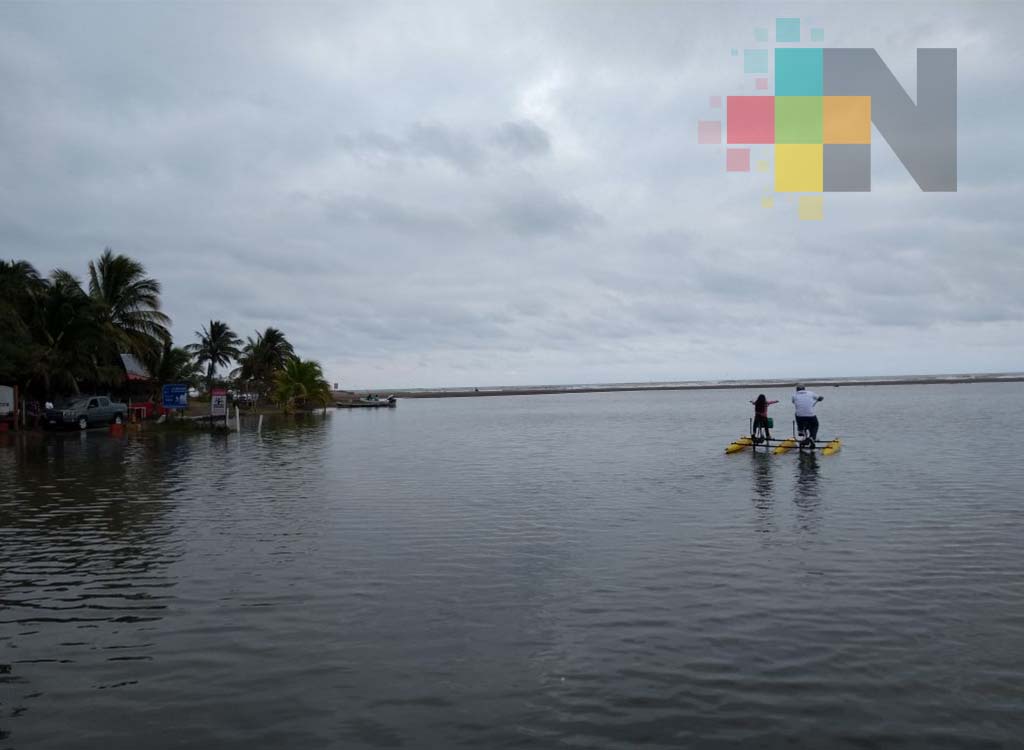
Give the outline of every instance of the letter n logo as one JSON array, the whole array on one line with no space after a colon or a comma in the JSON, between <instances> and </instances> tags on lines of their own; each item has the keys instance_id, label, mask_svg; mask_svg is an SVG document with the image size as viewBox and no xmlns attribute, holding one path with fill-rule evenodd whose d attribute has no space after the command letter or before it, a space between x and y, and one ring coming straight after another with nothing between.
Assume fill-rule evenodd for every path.
<instances>
[{"instance_id":1,"label":"letter n logo","mask_svg":"<svg viewBox=\"0 0 1024 750\"><path fill-rule=\"evenodd\" d=\"M828 97L870 97L870 119L922 190L930 192L957 190L957 53L955 49L917 49L917 100L916 105L873 48L823 48L823 93L828 103ZM870 143L829 145L826 138L823 157L823 191L870 191Z\"/></svg>"}]
</instances>

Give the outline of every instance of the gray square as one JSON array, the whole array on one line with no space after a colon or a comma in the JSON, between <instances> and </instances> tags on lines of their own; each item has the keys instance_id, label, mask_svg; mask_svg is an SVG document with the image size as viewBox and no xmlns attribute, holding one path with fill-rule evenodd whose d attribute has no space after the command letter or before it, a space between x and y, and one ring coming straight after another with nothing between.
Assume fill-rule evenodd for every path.
<instances>
[{"instance_id":1,"label":"gray square","mask_svg":"<svg viewBox=\"0 0 1024 750\"><path fill-rule=\"evenodd\" d=\"M867 192L871 190L870 144L823 144L823 191L828 192Z\"/></svg>"}]
</instances>

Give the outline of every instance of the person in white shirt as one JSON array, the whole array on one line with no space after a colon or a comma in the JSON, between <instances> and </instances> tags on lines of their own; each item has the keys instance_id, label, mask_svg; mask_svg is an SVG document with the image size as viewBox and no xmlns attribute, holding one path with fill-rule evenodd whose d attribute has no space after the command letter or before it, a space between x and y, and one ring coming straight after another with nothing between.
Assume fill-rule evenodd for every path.
<instances>
[{"instance_id":1,"label":"person in white shirt","mask_svg":"<svg viewBox=\"0 0 1024 750\"><path fill-rule=\"evenodd\" d=\"M819 423L815 413L815 405L824 399L812 391L806 389L804 385L798 384L792 399L795 409L795 416L799 435L809 434L811 440L816 440L819 427Z\"/></svg>"}]
</instances>

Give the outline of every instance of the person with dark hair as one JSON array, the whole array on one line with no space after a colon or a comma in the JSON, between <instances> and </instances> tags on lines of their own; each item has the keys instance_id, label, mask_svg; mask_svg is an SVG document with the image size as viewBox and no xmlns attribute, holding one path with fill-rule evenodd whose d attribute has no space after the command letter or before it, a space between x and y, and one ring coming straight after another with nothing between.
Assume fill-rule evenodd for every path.
<instances>
[{"instance_id":1,"label":"person with dark hair","mask_svg":"<svg viewBox=\"0 0 1024 750\"><path fill-rule=\"evenodd\" d=\"M767 412L770 405L778 403L778 400L767 400L763 393L758 395L757 399L749 402L754 405L755 415L753 421L751 433L751 437L756 441L758 440L758 429L761 428L766 440L771 439Z\"/></svg>"}]
</instances>

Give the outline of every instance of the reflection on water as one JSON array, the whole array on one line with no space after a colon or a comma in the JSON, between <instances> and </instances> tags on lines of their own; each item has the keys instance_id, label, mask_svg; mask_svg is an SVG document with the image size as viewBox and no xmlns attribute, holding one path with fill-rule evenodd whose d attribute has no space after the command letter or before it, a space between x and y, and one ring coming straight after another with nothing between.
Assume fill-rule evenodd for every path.
<instances>
[{"instance_id":1,"label":"reflection on water","mask_svg":"<svg viewBox=\"0 0 1024 750\"><path fill-rule=\"evenodd\" d=\"M103 431L32 436L0 435L0 749L211 747L215 748L528 747L1012 747L1024 733L1024 667L1023 518L1019 507L1024 468L1013 443L962 439L962 434L1011 434L1024 418L1024 385L844 389L830 400L829 427L845 438L838 456L721 454L736 430L709 438L690 425L731 425L747 411L732 392L646 393L408 401L395 410L341 412L249 426L242 436L146 431L115 438ZM929 434L929 452L908 453L915 429ZM892 434L885 447L865 439L882 422Z\"/></svg>"},{"instance_id":2,"label":"reflection on water","mask_svg":"<svg viewBox=\"0 0 1024 750\"><path fill-rule=\"evenodd\" d=\"M767 501L773 498L773 459L768 453L762 452L752 453L753 465L753 478L754 492L757 497Z\"/></svg>"},{"instance_id":3,"label":"reflection on water","mask_svg":"<svg viewBox=\"0 0 1024 750\"><path fill-rule=\"evenodd\" d=\"M819 481L819 458L815 453L801 452L797 456L794 501L798 510L797 517L797 524L802 531L816 531L820 528L822 499Z\"/></svg>"},{"instance_id":4,"label":"reflection on water","mask_svg":"<svg viewBox=\"0 0 1024 750\"><path fill-rule=\"evenodd\" d=\"M773 513L774 494L773 463L773 456L766 452L751 452L752 466L753 491L754 496L753 501L756 515L755 530L759 533L772 533L776 527L776 523Z\"/></svg>"},{"instance_id":5,"label":"reflection on water","mask_svg":"<svg viewBox=\"0 0 1024 750\"><path fill-rule=\"evenodd\" d=\"M3 550L0 554L0 647L5 646L7 680L11 685L12 716L29 716L63 691L48 696L37 678L47 671L40 665L78 665L91 689L103 690L137 683L120 677L120 663L151 660L149 626L163 617L174 582L167 577L167 567L181 552L167 542L171 510L165 490L167 463L159 441L123 441L94 432L46 435L8 436L3 449L5 492L0 505Z\"/></svg>"},{"instance_id":6,"label":"reflection on water","mask_svg":"<svg viewBox=\"0 0 1024 750\"><path fill-rule=\"evenodd\" d=\"M776 485L774 474L779 463L791 463L794 468L793 503L796 510L795 520L797 528L804 532L816 532L820 527L821 521L822 495L820 481L819 457L811 453L802 453L777 456L764 452L750 453L752 463L751 472L755 518L755 532L771 534L778 529L775 515Z\"/></svg>"}]
</instances>

